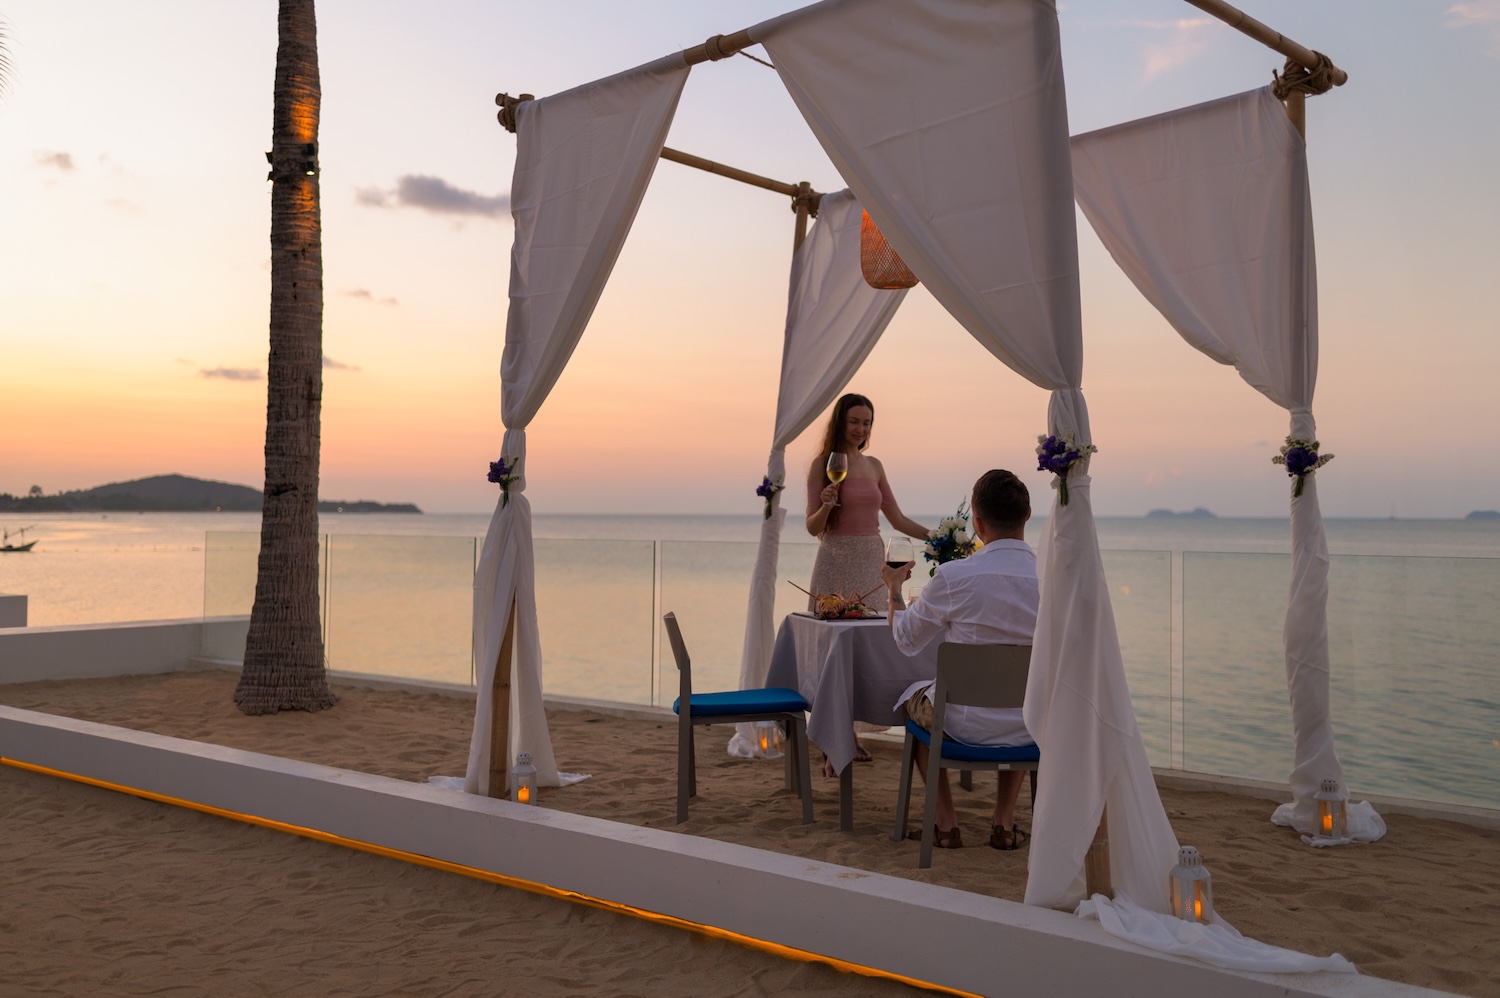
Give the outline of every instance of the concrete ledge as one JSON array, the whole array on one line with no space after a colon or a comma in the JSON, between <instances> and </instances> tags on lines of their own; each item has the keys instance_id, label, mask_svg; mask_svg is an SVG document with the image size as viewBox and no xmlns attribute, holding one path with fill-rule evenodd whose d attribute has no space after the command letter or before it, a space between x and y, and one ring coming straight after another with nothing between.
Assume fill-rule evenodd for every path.
<instances>
[{"instance_id":1,"label":"concrete ledge","mask_svg":"<svg viewBox=\"0 0 1500 998\"><path fill-rule=\"evenodd\" d=\"M27 626L28 614L28 596L19 594L12 594L0 593L0 628L23 628Z\"/></svg>"},{"instance_id":2,"label":"concrete ledge","mask_svg":"<svg viewBox=\"0 0 1500 998\"><path fill-rule=\"evenodd\" d=\"M978 895L694 837L498 801L401 781L0 706L0 756L561 888L953 988L983 994L1212 994L1218 996L1406 996L1438 993L1355 975L1258 975L1233 973L1154 953L1108 936L1096 922Z\"/></svg>"},{"instance_id":3,"label":"concrete ledge","mask_svg":"<svg viewBox=\"0 0 1500 998\"><path fill-rule=\"evenodd\" d=\"M173 672L187 670L191 658L201 653L204 623L202 618L103 624L30 627L0 632L0 683L11 683Z\"/></svg>"}]
</instances>

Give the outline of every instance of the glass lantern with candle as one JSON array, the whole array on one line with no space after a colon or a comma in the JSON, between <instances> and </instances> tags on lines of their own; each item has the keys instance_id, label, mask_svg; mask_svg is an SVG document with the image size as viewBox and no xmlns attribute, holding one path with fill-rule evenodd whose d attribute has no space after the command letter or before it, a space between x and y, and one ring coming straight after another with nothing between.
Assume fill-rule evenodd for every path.
<instances>
[{"instance_id":1,"label":"glass lantern with candle","mask_svg":"<svg viewBox=\"0 0 1500 998\"><path fill-rule=\"evenodd\" d=\"M537 805L537 771L532 762L532 755L528 752L519 752L515 765L510 772L513 800L519 803Z\"/></svg>"},{"instance_id":2,"label":"glass lantern with candle","mask_svg":"<svg viewBox=\"0 0 1500 998\"><path fill-rule=\"evenodd\" d=\"M1347 837L1347 804L1339 789L1338 781L1330 778L1322 780L1320 789L1315 795L1317 806L1317 828L1314 836L1321 839L1332 839L1341 840Z\"/></svg>"},{"instance_id":3,"label":"glass lantern with candle","mask_svg":"<svg viewBox=\"0 0 1500 998\"><path fill-rule=\"evenodd\" d=\"M775 721L759 721L757 725L757 746L761 756L767 758L779 758L782 754L781 750L783 739L782 729L780 723Z\"/></svg>"},{"instance_id":4,"label":"glass lantern with candle","mask_svg":"<svg viewBox=\"0 0 1500 998\"><path fill-rule=\"evenodd\" d=\"M1178 863L1170 873L1170 889L1172 913L1176 917L1190 922L1211 923L1213 915L1211 879L1209 871L1203 866L1197 848L1190 846L1184 846L1179 849Z\"/></svg>"}]
</instances>

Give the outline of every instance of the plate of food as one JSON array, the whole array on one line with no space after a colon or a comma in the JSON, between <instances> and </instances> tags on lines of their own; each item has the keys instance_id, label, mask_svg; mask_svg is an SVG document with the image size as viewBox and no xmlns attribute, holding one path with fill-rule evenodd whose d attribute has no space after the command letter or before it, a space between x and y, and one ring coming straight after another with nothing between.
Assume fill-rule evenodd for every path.
<instances>
[{"instance_id":1,"label":"plate of food","mask_svg":"<svg viewBox=\"0 0 1500 998\"><path fill-rule=\"evenodd\" d=\"M842 593L816 595L808 593L813 601L813 609L800 615L813 617L820 620L859 620L884 619L885 615L864 605L863 599L877 590L873 589L864 594L848 596ZM795 588L807 593L794 583Z\"/></svg>"}]
</instances>

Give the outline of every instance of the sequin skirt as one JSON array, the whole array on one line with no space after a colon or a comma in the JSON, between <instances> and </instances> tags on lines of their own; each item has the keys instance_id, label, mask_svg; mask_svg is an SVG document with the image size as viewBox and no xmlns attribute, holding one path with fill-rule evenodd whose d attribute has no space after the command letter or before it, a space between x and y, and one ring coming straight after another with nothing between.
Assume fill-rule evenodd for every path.
<instances>
[{"instance_id":1,"label":"sequin skirt","mask_svg":"<svg viewBox=\"0 0 1500 998\"><path fill-rule=\"evenodd\" d=\"M881 568L884 562L884 543L879 535L827 535L822 539L814 563L809 590L816 595L839 593L851 598L868 592L863 601L870 609L883 613L888 610L888 594L881 575ZM809 611L814 610L813 601L809 598Z\"/></svg>"}]
</instances>

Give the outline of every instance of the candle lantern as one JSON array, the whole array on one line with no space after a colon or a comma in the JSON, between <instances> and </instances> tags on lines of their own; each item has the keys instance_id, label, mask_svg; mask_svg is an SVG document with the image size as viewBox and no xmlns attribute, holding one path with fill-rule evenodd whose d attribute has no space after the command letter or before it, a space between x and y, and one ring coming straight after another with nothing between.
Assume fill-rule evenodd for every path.
<instances>
[{"instance_id":1,"label":"candle lantern","mask_svg":"<svg viewBox=\"0 0 1500 998\"><path fill-rule=\"evenodd\" d=\"M867 212L862 214L861 233L861 270L866 283L877 289L893 290L913 287L919 283L918 278L903 261L887 241Z\"/></svg>"},{"instance_id":2,"label":"candle lantern","mask_svg":"<svg viewBox=\"0 0 1500 998\"><path fill-rule=\"evenodd\" d=\"M532 755L528 752L520 752L517 757L517 762L510 772L512 795L512 799L519 803L537 805L537 771L532 762Z\"/></svg>"},{"instance_id":3,"label":"candle lantern","mask_svg":"<svg viewBox=\"0 0 1500 998\"><path fill-rule=\"evenodd\" d=\"M783 736L780 724L774 721L762 721L757 724L757 743L760 754L764 757L773 758L780 756Z\"/></svg>"},{"instance_id":4,"label":"candle lantern","mask_svg":"<svg viewBox=\"0 0 1500 998\"><path fill-rule=\"evenodd\" d=\"M1333 779L1322 779L1320 789L1315 795L1317 806L1317 829L1314 837L1322 839L1343 839L1347 837L1347 804L1339 789L1338 781Z\"/></svg>"},{"instance_id":5,"label":"candle lantern","mask_svg":"<svg viewBox=\"0 0 1500 998\"><path fill-rule=\"evenodd\" d=\"M1185 921L1210 923L1213 917L1211 878L1209 871L1203 866L1198 851L1193 846L1182 846L1179 851L1179 859L1170 876L1171 907L1173 915Z\"/></svg>"}]
</instances>

